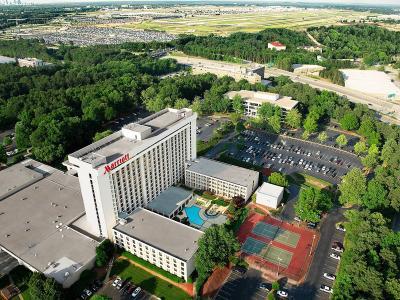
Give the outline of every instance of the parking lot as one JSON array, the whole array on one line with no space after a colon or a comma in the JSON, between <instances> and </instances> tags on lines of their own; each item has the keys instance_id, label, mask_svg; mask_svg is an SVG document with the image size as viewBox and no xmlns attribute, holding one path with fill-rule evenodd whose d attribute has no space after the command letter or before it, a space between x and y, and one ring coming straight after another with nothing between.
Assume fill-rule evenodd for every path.
<instances>
[{"instance_id":1,"label":"parking lot","mask_svg":"<svg viewBox=\"0 0 400 300\"><path fill-rule=\"evenodd\" d=\"M221 122L225 122L229 120L227 118L215 119L214 119L210 117L199 117L197 121L197 140L205 141L209 141L213 134L214 130L218 128L220 126Z\"/></svg>"},{"instance_id":2,"label":"parking lot","mask_svg":"<svg viewBox=\"0 0 400 300\"><path fill-rule=\"evenodd\" d=\"M298 173L305 173L332 183L336 184L340 182L340 177L346 174L352 168L361 166L360 162L357 156L347 152L334 148L285 136L280 136L256 131L246 130L242 133L242 139L245 145L242 150L232 146L229 150L229 155L244 162L262 166L269 169L287 174Z\"/></svg>"},{"instance_id":3,"label":"parking lot","mask_svg":"<svg viewBox=\"0 0 400 300\"><path fill-rule=\"evenodd\" d=\"M133 284L127 283L126 283L118 290L116 287L112 286L113 281L112 280L105 284L104 287L100 290L99 290L98 294L107 296L114 300L134 300L132 299L139 300L153 300L160 299L148 293L142 289L141 293L138 296L134 297L131 295L135 287L132 288Z\"/></svg>"}]
</instances>

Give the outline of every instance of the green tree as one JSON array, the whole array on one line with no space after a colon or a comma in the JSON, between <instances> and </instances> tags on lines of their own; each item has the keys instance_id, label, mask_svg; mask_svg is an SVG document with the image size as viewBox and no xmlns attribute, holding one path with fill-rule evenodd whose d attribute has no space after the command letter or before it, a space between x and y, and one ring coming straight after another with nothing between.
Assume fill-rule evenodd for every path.
<instances>
[{"instance_id":1,"label":"green tree","mask_svg":"<svg viewBox=\"0 0 400 300\"><path fill-rule=\"evenodd\" d=\"M268 122L268 119L272 117L275 113L275 108L273 104L266 102L267 103L263 103L258 109L257 113L260 119L264 121L264 122Z\"/></svg>"},{"instance_id":2,"label":"green tree","mask_svg":"<svg viewBox=\"0 0 400 300\"><path fill-rule=\"evenodd\" d=\"M6 136L3 140L3 146L8 146L12 144L12 139L8 136Z\"/></svg>"},{"instance_id":3,"label":"green tree","mask_svg":"<svg viewBox=\"0 0 400 300\"><path fill-rule=\"evenodd\" d=\"M278 133L281 131L281 120L280 116L276 115L273 115L273 116L269 118L268 123L273 131L273 132Z\"/></svg>"},{"instance_id":4,"label":"green tree","mask_svg":"<svg viewBox=\"0 0 400 300\"><path fill-rule=\"evenodd\" d=\"M354 145L354 149L355 153L359 155L361 154L365 154L368 150L368 148L365 142L364 141L360 141L358 142Z\"/></svg>"},{"instance_id":5,"label":"green tree","mask_svg":"<svg viewBox=\"0 0 400 300\"><path fill-rule=\"evenodd\" d=\"M326 142L327 138L328 140L328 136L326 132L327 131L322 131L317 137L318 140L322 143Z\"/></svg>"},{"instance_id":6,"label":"green tree","mask_svg":"<svg viewBox=\"0 0 400 300\"><path fill-rule=\"evenodd\" d=\"M364 196L366 192L366 177L359 168L352 168L347 174L342 177L342 182L338 185L340 193L339 200L341 204L347 204L354 205L361 204Z\"/></svg>"},{"instance_id":7,"label":"green tree","mask_svg":"<svg viewBox=\"0 0 400 300\"><path fill-rule=\"evenodd\" d=\"M243 104L243 100L241 96L239 95L235 95L232 100L232 107L234 112L238 114L243 115L245 111L244 105Z\"/></svg>"},{"instance_id":8,"label":"green tree","mask_svg":"<svg viewBox=\"0 0 400 300\"><path fill-rule=\"evenodd\" d=\"M393 158L399 156L398 150L397 150L399 146L398 146L397 142L393 139L388 139L384 145L383 145L381 153L381 158L384 163L384 164L388 164L391 162L393 162Z\"/></svg>"},{"instance_id":9,"label":"green tree","mask_svg":"<svg viewBox=\"0 0 400 300\"><path fill-rule=\"evenodd\" d=\"M348 112L350 113L345 114L341 120L340 121L341 128L345 130L353 130L358 129L359 125L359 121L357 117L353 112Z\"/></svg>"},{"instance_id":10,"label":"green tree","mask_svg":"<svg viewBox=\"0 0 400 300\"><path fill-rule=\"evenodd\" d=\"M300 128L301 127L302 117L299 111L295 108L287 112L285 119L286 125L294 129Z\"/></svg>"},{"instance_id":11,"label":"green tree","mask_svg":"<svg viewBox=\"0 0 400 300\"><path fill-rule=\"evenodd\" d=\"M106 131L98 132L97 132L93 138L93 142L99 141L100 140L109 135L113 133L111 130L104 130Z\"/></svg>"},{"instance_id":12,"label":"green tree","mask_svg":"<svg viewBox=\"0 0 400 300\"><path fill-rule=\"evenodd\" d=\"M268 177L268 181L269 183L284 187L288 187L289 183L287 178L286 175L276 172L272 172L270 176Z\"/></svg>"},{"instance_id":13,"label":"green tree","mask_svg":"<svg viewBox=\"0 0 400 300\"><path fill-rule=\"evenodd\" d=\"M346 136L343 134L339 135L336 139L336 143L341 147L345 146L346 144L347 146L348 141Z\"/></svg>"},{"instance_id":14,"label":"green tree","mask_svg":"<svg viewBox=\"0 0 400 300\"><path fill-rule=\"evenodd\" d=\"M229 116L232 123L236 126L241 119L241 114L239 114L235 112L233 114L232 112Z\"/></svg>"},{"instance_id":15,"label":"green tree","mask_svg":"<svg viewBox=\"0 0 400 300\"><path fill-rule=\"evenodd\" d=\"M372 210L377 209L382 209L388 206L389 205L389 201L387 198L387 192L385 186L379 182L375 179L372 180L368 182L367 190L363 198L363 205Z\"/></svg>"},{"instance_id":16,"label":"green tree","mask_svg":"<svg viewBox=\"0 0 400 300\"><path fill-rule=\"evenodd\" d=\"M333 205L331 195L327 191L321 190L316 189L312 187L308 187L301 190L299 197L295 205L295 209L296 215L300 217L303 221L320 222L321 214L330 210Z\"/></svg>"},{"instance_id":17,"label":"green tree","mask_svg":"<svg viewBox=\"0 0 400 300\"><path fill-rule=\"evenodd\" d=\"M303 126L306 132L307 131L309 133L313 133L317 131L318 127L318 121L319 117L316 113L310 112L307 116L304 122Z\"/></svg>"},{"instance_id":18,"label":"green tree","mask_svg":"<svg viewBox=\"0 0 400 300\"><path fill-rule=\"evenodd\" d=\"M180 98L176 100L174 104L174 108L179 109L186 108L190 107L188 106L190 105L188 100L184 98Z\"/></svg>"},{"instance_id":19,"label":"green tree","mask_svg":"<svg viewBox=\"0 0 400 300\"><path fill-rule=\"evenodd\" d=\"M307 140L309 139L310 135L311 134L307 131L304 131L302 134L302 139Z\"/></svg>"},{"instance_id":20,"label":"green tree","mask_svg":"<svg viewBox=\"0 0 400 300\"><path fill-rule=\"evenodd\" d=\"M376 167L378 163L379 155L379 151L378 147L374 144L368 149L368 153L365 157L361 158L361 161L364 166L371 169Z\"/></svg>"},{"instance_id":21,"label":"green tree","mask_svg":"<svg viewBox=\"0 0 400 300\"><path fill-rule=\"evenodd\" d=\"M112 243L109 239L105 239L100 245L96 247L96 265L100 267L104 266L107 264L111 257L113 253L114 249L114 247Z\"/></svg>"},{"instance_id":22,"label":"green tree","mask_svg":"<svg viewBox=\"0 0 400 300\"><path fill-rule=\"evenodd\" d=\"M33 272L29 280L28 285L31 299L36 300L56 300L60 299L61 295L61 287L53 278L47 277L42 273L38 272Z\"/></svg>"},{"instance_id":23,"label":"green tree","mask_svg":"<svg viewBox=\"0 0 400 300\"><path fill-rule=\"evenodd\" d=\"M0 145L0 163L7 163L7 157L5 147L2 145Z\"/></svg>"},{"instance_id":24,"label":"green tree","mask_svg":"<svg viewBox=\"0 0 400 300\"><path fill-rule=\"evenodd\" d=\"M194 112L198 113L200 116L205 115L207 112L207 110L205 106L204 105L203 101L198 97L196 97L192 103L191 108Z\"/></svg>"}]
</instances>

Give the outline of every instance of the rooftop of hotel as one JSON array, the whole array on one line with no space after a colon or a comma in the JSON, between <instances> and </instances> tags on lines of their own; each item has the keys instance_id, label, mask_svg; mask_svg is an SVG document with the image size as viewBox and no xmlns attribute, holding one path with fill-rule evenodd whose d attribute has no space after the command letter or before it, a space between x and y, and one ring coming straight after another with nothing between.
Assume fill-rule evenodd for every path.
<instances>
[{"instance_id":1,"label":"rooftop of hotel","mask_svg":"<svg viewBox=\"0 0 400 300\"><path fill-rule=\"evenodd\" d=\"M60 171L32 160L27 160L0 172L0 178L7 178L12 181L14 177L7 177L16 172L25 173L21 169L26 168L30 177L37 173L39 179L29 183L23 176L17 176L18 184L23 184L14 193L0 200L0 245L36 269L43 272L49 272L50 276L57 278L61 284L65 278L65 273L68 268L69 275L95 256L95 248L98 244L96 241L66 226L84 214L84 207L77 177L67 175ZM56 270L62 260L65 269ZM67 265L64 258L68 258L71 264Z\"/></svg>"},{"instance_id":2,"label":"rooftop of hotel","mask_svg":"<svg viewBox=\"0 0 400 300\"><path fill-rule=\"evenodd\" d=\"M180 121L185 119L193 115L193 112L189 109L183 109L179 110L175 109L167 108L139 121L125 125L122 129L106 137L83 148L69 155L70 157L77 158L82 161L91 164L95 167L111 162L130 151L135 147L141 146L150 141L155 137L176 124Z\"/></svg>"},{"instance_id":3,"label":"rooftop of hotel","mask_svg":"<svg viewBox=\"0 0 400 300\"><path fill-rule=\"evenodd\" d=\"M196 229L150 211L142 208L138 208L126 218L126 223L115 225L114 229L131 237L144 242L149 245L180 259L186 261L193 257L198 248L198 241L203 233Z\"/></svg>"},{"instance_id":4,"label":"rooftop of hotel","mask_svg":"<svg viewBox=\"0 0 400 300\"><path fill-rule=\"evenodd\" d=\"M259 173L255 171L240 167L201 157L191 162L188 165L187 170L207 176L219 179L236 184L240 186L248 186L249 184L253 184L254 178L259 176Z\"/></svg>"},{"instance_id":5,"label":"rooftop of hotel","mask_svg":"<svg viewBox=\"0 0 400 300\"><path fill-rule=\"evenodd\" d=\"M257 91L243 90L238 91L231 91L225 94L227 97L231 99L236 95L241 96L244 101L249 101L260 104L265 103L270 103L278 106L286 110L290 110L296 107L299 101L294 100L290 97L285 96L281 96L278 94L266 92Z\"/></svg>"},{"instance_id":6,"label":"rooftop of hotel","mask_svg":"<svg viewBox=\"0 0 400 300\"><path fill-rule=\"evenodd\" d=\"M154 199L147 205L147 208L153 211L157 212L166 216L169 216L188 199L192 195L192 191L179 187L171 186L162 192Z\"/></svg>"}]
</instances>

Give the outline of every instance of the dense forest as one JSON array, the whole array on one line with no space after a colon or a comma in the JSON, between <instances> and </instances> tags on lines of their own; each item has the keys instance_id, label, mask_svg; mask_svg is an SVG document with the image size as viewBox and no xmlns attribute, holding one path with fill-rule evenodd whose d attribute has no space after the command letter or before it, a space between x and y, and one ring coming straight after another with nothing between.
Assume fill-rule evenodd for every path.
<instances>
[{"instance_id":1,"label":"dense forest","mask_svg":"<svg viewBox=\"0 0 400 300\"><path fill-rule=\"evenodd\" d=\"M392 31L377 26L367 25L354 25L350 26L336 26L312 28L308 29L308 32L321 43L325 46L324 51L324 56L328 58L337 59L353 59L362 58L365 64L370 65L378 63L388 63L392 61L392 57L400 53L400 32Z\"/></svg>"}]
</instances>

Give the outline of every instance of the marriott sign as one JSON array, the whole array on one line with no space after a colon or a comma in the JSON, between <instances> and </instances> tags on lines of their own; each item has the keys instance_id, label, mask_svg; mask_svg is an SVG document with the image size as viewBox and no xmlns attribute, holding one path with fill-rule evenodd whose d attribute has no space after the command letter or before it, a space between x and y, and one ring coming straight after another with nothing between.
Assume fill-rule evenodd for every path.
<instances>
[{"instance_id":1,"label":"marriott sign","mask_svg":"<svg viewBox=\"0 0 400 300\"><path fill-rule=\"evenodd\" d=\"M129 159L129 154L125 154L125 155L119 158L115 161L105 166L104 172L103 175L110 172L111 171L120 165L128 161Z\"/></svg>"}]
</instances>

